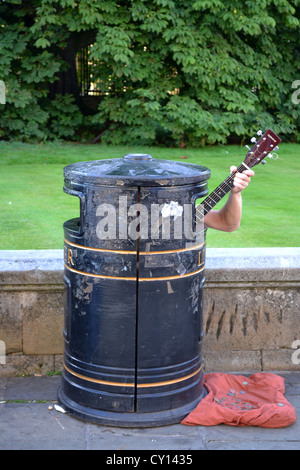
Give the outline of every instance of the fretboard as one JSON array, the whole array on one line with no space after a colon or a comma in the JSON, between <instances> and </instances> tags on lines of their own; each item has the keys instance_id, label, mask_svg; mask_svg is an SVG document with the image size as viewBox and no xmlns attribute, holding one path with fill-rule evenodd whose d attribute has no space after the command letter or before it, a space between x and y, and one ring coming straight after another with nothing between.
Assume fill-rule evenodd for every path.
<instances>
[{"instance_id":1,"label":"fretboard","mask_svg":"<svg viewBox=\"0 0 300 470\"><path fill-rule=\"evenodd\" d=\"M201 217L205 216L231 189L233 184L234 176L235 178L235 173L231 173L218 187L203 200L196 210L196 220L201 214ZM243 162L237 169L237 172L242 172L248 168Z\"/></svg>"}]
</instances>

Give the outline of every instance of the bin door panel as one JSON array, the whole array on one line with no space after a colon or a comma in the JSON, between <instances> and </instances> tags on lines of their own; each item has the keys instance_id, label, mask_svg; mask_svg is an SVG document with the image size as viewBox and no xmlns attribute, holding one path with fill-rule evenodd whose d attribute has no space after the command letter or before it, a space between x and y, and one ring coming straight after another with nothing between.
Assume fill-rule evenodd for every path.
<instances>
[{"instance_id":1,"label":"bin door panel","mask_svg":"<svg viewBox=\"0 0 300 470\"><path fill-rule=\"evenodd\" d=\"M202 360L202 290L204 279L205 239L187 240L183 237L178 239L174 238L174 217L170 221L171 229L169 238L164 240L160 231L160 238L146 242L140 241L138 283L137 376L137 412L151 412L175 408L196 400L201 390L200 383L203 377ZM162 204L176 202L182 206L192 199L194 188L189 191L185 188L175 188L164 191L159 188L141 190L141 202L150 207L152 198ZM156 189L157 195L152 194Z\"/></svg>"},{"instance_id":2,"label":"bin door panel","mask_svg":"<svg viewBox=\"0 0 300 470\"><path fill-rule=\"evenodd\" d=\"M139 281L138 304L137 367L137 412L150 412L179 407L184 403L195 400L200 392L199 384L203 378L202 365L202 339L199 333L202 329L202 291L198 274L187 278L161 281Z\"/></svg>"},{"instance_id":3,"label":"bin door panel","mask_svg":"<svg viewBox=\"0 0 300 470\"><path fill-rule=\"evenodd\" d=\"M78 232L74 231L74 221L68 221L64 224L65 232L65 245L64 249L66 298L65 317L65 330L64 379L63 384L65 397L85 407L106 411L125 412L134 412L135 399L136 351L136 293L137 271L137 241L127 238L127 226L137 215L134 211L127 217L128 207L138 201L138 188L124 190L121 194L118 188L86 185L77 186L76 190L84 194L85 205L80 209L86 211L80 218L82 226Z\"/></svg>"},{"instance_id":4,"label":"bin door panel","mask_svg":"<svg viewBox=\"0 0 300 470\"><path fill-rule=\"evenodd\" d=\"M82 275L79 279L73 272L69 272L71 286L71 305L72 305L69 331L70 336L65 339L64 369L64 387L66 395L75 402L85 406L111 411L134 412L135 385L136 289L135 281L104 279L94 279L92 283L90 277Z\"/></svg>"}]
</instances>

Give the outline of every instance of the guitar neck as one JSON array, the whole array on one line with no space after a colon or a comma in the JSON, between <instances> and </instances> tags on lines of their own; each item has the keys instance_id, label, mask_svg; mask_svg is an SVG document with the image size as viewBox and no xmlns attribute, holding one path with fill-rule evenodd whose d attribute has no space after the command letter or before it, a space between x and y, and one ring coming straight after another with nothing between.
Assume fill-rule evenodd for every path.
<instances>
[{"instance_id":1,"label":"guitar neck","mask_svg":"<svg viewBox=\"0 0 300 470\"><path fill-rule=\"evenodd\" d=\"M201 216L206 215L224 196L231 190L235 173L231 173L220 185L201 202ZM241 172L249 168L243 163L237 168L237 172ZM197 208L196 210L196 217L197 215ZM200 208L198 212L200 213Z\"/></svg>"},{"instance_id":2,"label":"guitar neck","mask_svg":"<svg viewBox=\"0 0 300 470\"><path fill-rule=\"evenodd\" d=\"M275 151L279 150L277 146L282 140L269 128L262 136L262 131L258 131L257 134L261 136L257 143L255 137L251 138L251 142L256 142L250 150L249 146L246 146L249 150L242 164L237 168L237 172L241 173L247 169L251 168L259 163L265 163L264 158L270 154L270 158L279 158ZM231 189L233 185L233 181L235 176L235 172L229 175L216 189L197 206L195 211L196 219L196 223L203 223L203 218ZM274 151L273 155L269 152Z\"/></svg>"}]
</instances>

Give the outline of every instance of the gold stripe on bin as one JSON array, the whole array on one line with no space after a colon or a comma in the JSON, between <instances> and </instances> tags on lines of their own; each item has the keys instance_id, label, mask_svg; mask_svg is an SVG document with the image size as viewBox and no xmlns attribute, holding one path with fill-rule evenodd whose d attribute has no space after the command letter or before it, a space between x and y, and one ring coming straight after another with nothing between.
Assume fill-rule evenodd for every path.
<instances>
[{"instance_id":1,"label":"gold stripe on bin","mask_svg":"<svg viewBox=\"0 0 300 470\"><path fill-rule=\"evenodd\" d=\"M112 276L97 274L89 273L78 270L74 268L72 268L66 264L64 264L65 268L72 272L73 272L87 276L92 277L107 279L122 280L131 281L135 281L138 279L135 277L122 277Z\"/></svg>"},{"instance_id":2,"label":"gold stripe on bin","mask_svg":"<svg viewBox=\"0 0 300 470\"><path fill-rule=\"evenodd\" d=\"M65 239L64 238L64 242L71 246L91 251L106 252L120 254L133 254L131 255L137 254L136 250L132 251L120 250L115 250L103 248L97 248L85 246L78 244L76 244ZM207 242L203 242L203 243L197 245L179 249L172 250L156 251L140 251L139 254L147 256L147 255L166 254L182 252L191 251L202 248L206 243Z\"/></svg>"},{"instance_id":3,"label":"gold stripe on bin","mask_svg":"<svg viewBox=\"0 0 300 470\"><path fill-rule=\"evenodd\" d=\"M137 384L137 388L148 388L167 385L181 382L186 380L196 375L201 371L202 367L202 364L197 370L190 374L186 376L182 377L178 379L174 379L166 381L161 382L149 383L141 384Z\"/></svg>"},{"instance_id":4,"label":"gold stripe on bin","mask_svg":"<svg viewBox=\"0 0 300 470\"><path fill-rule=\"evenodd\" d=\"M186 248L177 249L173 250L155 251L140 251L139 254L142 255L149 255L164 254L168 254L181 252L192 251L202 248L206 243L206 242L193 246L190 246Z\"/></svg>"},{"instance_id":5,"label":"gold stripe on bin","mask_svg":"<svg viewBox=\"0 0 300 470\"><path fill-rule=\"evenodd\" d=\"M89 273L78 270L74 268L72 268L66 264L64 264L65 268L72 272L73 272L87 276L92 277L107 279L121 280L130 281L135 281L137 280L142 282L147 281L160 281L178 279L187 277L198 274L199 273L204 270L204 266L197 270L192 272L181 275L168 276L164 277L151 277L147 278L135 277L124 277L112 276L97 274Z\"/></svg>"},{"instance_id":6,"label":"gold stripe on bin","mask_svg":"<svg viewBox=\"0 0 300 470\"><path fill-rule=\"evenodd\" d=\"M81 379L91 382L96 383L113 386L120 386L125 387L123 386L129 387L133 387L136 385L133 383L124 383L109 381L97 379L89 377L83 375L73 371L68 367L64 363L64 368L71 374Z\"/></svg>"},{"instance_id":7,"label":"gold stripe on bin","mask_svg":"<svg viewBox=\"0 0 300 470\"><path fill-rule=\"evenodd\" d=\"M143 282L146 281L160 281L178 279L187 277L198 274L199 273L204 270L204 266L199 269L195 271L181 275L180 274L178 275L162 277L153 277L143 278L139 277L138 280Z\"/></svg>"},{"instance_id":8,"label":"gold stripe on bin","mask_svg":"<svg viewBox=\"0 0 300 470\"><path fill-rule=\"evenodd\" d=\"M106 252L120 254L131 254L136 255L137 253L137 251L136 250L132 251L120 250L114 250L103 248L97 248L85 246L78 244L76 244L65 239L64 238L64 242L71 246L73 246L79 248L80 248L91 251Z\"/></svg>"},{"instance_id":9,"label":"gold stripe on bin","mask_svg":"<svg viewBox=\"0 0 300 470\"><path fill-rule=\"evenodd\" d=\"M135 383L124 383L109 381L102 380L89 377L83 375L73 371L64 364L64 368L71 374L81 379L91 382L96 383L113 386L126 387L135 387ZM160 382L137 384L137 388L148 388L168 385L184 381L198 374L202 368L202 364L197 370L190 374L186 376L178 378Z\"/></svg>"}]
</instances>

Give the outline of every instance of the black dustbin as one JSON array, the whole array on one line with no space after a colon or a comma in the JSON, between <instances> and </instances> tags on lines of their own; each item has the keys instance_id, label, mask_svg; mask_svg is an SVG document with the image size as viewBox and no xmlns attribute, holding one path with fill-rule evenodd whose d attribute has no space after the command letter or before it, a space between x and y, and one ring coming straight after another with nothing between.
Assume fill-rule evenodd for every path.
<instances>
[{"instance_id":1,"label":"black dustbin","mask_svg":"<svg viewBox=\"0 0 300 470\"><path fill-rule=\"evenodd\" d=\"M205 232L195 222L195 200L208 194L207 181L211 170L199 165L156 159L144 154L130 154L120 158L71 164L64 169L64 192L80 198L80 217L65 222L64 259L65 265L64 280L65 284L64 365L59 401L68 411L77 417L90 422L127 427L157 426L179 422L193 409L204 395L202 361L202 294L204 281L205 245Z\"/></svg>"}]
</instances>

